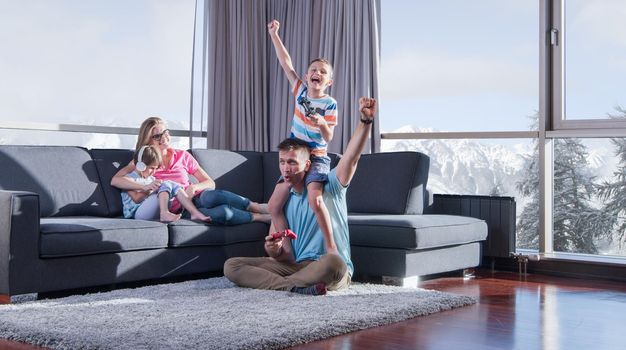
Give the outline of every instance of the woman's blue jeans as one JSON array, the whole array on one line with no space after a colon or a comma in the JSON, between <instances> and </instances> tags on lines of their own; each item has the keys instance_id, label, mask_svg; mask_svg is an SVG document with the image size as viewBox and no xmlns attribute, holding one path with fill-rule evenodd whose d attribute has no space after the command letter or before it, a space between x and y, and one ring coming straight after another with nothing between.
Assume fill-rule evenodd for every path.
<instances>
[{"instance_id":1,"label":"woman's blue jeans","mask_svg":"<svg viewBox=\"0 0 626 350\"><path fill-rule=\"evenodd\" d=\"M208 189L193 198L193 202L201 213L211 217L213 224L222 225L237 225L252 222L253 216L251 212L246 211L252 201L246 198L226 190L210 190Z\"/></svg>"}]
</instances>

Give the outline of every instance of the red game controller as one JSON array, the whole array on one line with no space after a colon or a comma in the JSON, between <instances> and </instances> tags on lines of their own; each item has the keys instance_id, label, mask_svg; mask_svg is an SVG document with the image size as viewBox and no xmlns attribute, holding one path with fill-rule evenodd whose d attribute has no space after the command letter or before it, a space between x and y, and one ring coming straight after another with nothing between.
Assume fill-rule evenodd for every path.
<instances>
[{"instance_id":1,"label":"red game controller","mask_svg":"<svg viewBox=\"0 0 626 350\"><path fill-rule=\"evenodd\" d=\"M275 232L271 234L272 238L272 239L276 239L280 238L285 237L292 239L296 239L298 237L297 236L294 232L289 229L285 229L287 230Z\"/></svg>"}]
</instances>

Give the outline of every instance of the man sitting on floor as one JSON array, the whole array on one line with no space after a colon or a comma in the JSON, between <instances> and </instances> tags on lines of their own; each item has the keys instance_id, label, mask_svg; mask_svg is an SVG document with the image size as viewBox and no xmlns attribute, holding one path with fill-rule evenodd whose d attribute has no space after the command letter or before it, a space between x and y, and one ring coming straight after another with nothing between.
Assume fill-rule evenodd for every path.
<instances>
[{"instance_id":1,"label":"man sitting on floor","mask_svg":"<svg viewBox=\"0 0 626 350\"><path fill-rule=\"evenodd\" d=\"M224 275L238 286L261 289L281 290L312 295L324 295L327 290L335 290L349 286L353 272L353 267L350 257L350 248L346 199L347 188L356 170L357 164L369 136L373 119L377 110L376 99L362 97L359 101L361 120L337 166L328 174L328 181L324 187L323 198L331 216L333 232L332 242L325 242L314 213L309 206L304 178L310 165L308 145L303 140L287 139L279 144L279 164L282 177L292 188L284 210L289 227L299 236L292 240L284 235L272 235L274 228L270 226L270 233L265 239L265 249L269 257L239 257L227 259L224 266ZM326 250L325 246L334 247Z\"/></svg>"}]
</instances>

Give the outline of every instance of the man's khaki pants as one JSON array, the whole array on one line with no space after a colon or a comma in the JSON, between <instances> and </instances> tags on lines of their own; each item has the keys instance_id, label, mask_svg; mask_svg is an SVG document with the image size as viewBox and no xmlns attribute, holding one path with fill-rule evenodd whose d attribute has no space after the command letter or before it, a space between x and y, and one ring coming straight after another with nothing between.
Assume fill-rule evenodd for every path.
<instances>
[{"instance_id":1,"label":"man's khaki pants","mask_svg":"<svg viewBox=\"0 0 626 350\"><path fill-rule=\"evenodd\" d=\"M228 259L224 266L224 274L227 278L238 286L259 289L281 290L288 291L295 287L307 287L322 282L326 284L328 290L335 290L350 286L350 276L346 265L339 255L333 254L326 254L317 261L310 260L294 263L279 262L272 258L266 257L238 257Z\"/></svg>"}]
</instances>

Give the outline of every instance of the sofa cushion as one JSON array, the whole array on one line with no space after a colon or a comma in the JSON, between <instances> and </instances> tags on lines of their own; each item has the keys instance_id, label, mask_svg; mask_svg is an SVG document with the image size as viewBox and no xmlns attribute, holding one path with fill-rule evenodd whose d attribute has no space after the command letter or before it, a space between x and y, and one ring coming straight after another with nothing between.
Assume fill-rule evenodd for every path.
<instances>
[{"instance_id":1,"label":"sofa cushion","mask_svg":"<svg viewBox=\"0 0 626 350\"><path fill-rule=\"evenodd\" d=\"M91 215L96 216L107 216L109 213L105 197L95 165L86 149L78 147L54 146L20 146L0 145L0 189L28 191L39 194L41 217L56 216Z\"/></svg>"},{"instance_id":2,"label":"sofa cushion","mask_svg":"<svg viewBox=\"0 0 626 350\"><path fill-rule=\"evenodd\" d=\"M167 247L168 241L167 225L155 221L133 220L117 218L79 217L65 217L63 218L47 218L41 219L40 229L41 233L40 254L42 258L88 255L99 253L112 253L136 250L162 248Z\"/></svg>"},{"instance_id":3,"label":"sofa cushion","mask_svg":"<svg viewBox=\"0 0 626 350\"><path fill-rule=\"evenodd\" d=\"M169 234L169 247L175 247L198 246L221 246L245 242L263 241L268 232L269 228L267 224L255 222L247 224L228 226L216 226L193 222L193 221L182 219L170 224Z\"/></svg>"},{"instance_id":4,"label":"sofa cushion","mask_svg":"<svg viewBox=\"0 0 626 350\"><path fill-rule=\"evenodd\" d=\"M201 166L216 183L216 188L233 192L257 202L263 202L263 169L262 154L259 152L251 152L243 151L239 152L222 150L206 149L192 149L191 153Z\"/></svg>"},{"instance_id":5,"label":"sofa cushion","mask_svg":"<svg viewBox=\"0 0 626 350\"><path fill-rule=\"evenodd\" d=\"M263 186L264 192L263 196L264 202L268 202L272 194L281 174L280 172L278 158L278 152L266 152L263 156L263 162L264 180Z\"/></svg>"},{"instance_id":6,"label":"sofa cushion","mask_svg":"<svg viewBox=\"0 0 626 350\"><path fill-rule=\"evenodd\" d=\"M389 153L379 153L362 155L358 167L347 192L348 211L358 213L407 214L422 214L427 194L426 189L429 165L429 157L419 152L393 152Z\"/></svg>"},{"instance_id":7,"label":"sofa cushion","mask_svg":"<svg viewBox=\"0 0 626 350\"><path fill-rule=\"evenodd\" d=\"M350 245L361 246L367 246L385 248L422 249L454 245L485 240L487 236L487 224L482 220L469 217L446 215L386 215L364 214L349 214Z\"/></svg>"},{"instance_id":8,"label":"sofa cushion","mask_svg":"<svg viewBox=\"0 0 626 350\"><path fill-rule=\"evenodd\" d=\"M109 211L110 216L116 217L122 215L122 204L120 190L110 185L111 179L119 169L124 167L132 160L133 154L133 150L115 149L91 149L89 151L96 166L105 196Z\"/></svg>"}]
</instances>

